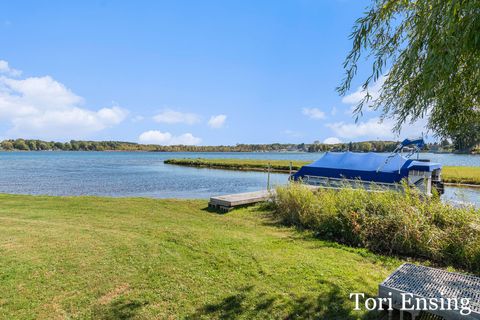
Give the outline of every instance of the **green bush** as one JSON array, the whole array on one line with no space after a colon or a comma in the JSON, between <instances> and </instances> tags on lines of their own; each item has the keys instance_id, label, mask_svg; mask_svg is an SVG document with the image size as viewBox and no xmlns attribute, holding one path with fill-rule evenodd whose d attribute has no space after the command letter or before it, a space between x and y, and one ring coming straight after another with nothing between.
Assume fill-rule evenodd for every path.
<instances>
[{"instance_id":1,"label":"green bush","mask_svg":"<svg viewBox=\"0 0 480 320\"><path fill-rule=\"evenodd\" d=\"M295 183L286 186L278 187L274 202L274 214L285 223L314 230L322 238L357 247L365 247L374 252L422 258L444 264L450 264L467 269L480 274L480 210L469 207L455 207L441 202L438 196L424 198L414 190L405 187L406 192L368 192L362 189L347 188L338 190L326 189L313 190L307 186Z\"/></svg>"}]
</instances>

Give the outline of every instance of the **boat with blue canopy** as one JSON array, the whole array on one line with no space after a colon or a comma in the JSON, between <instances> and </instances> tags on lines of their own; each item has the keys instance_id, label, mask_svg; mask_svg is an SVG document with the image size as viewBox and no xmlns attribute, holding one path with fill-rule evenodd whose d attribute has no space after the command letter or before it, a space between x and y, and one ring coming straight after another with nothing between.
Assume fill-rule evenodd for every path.
<instances>
[{"instance_id":1,"label":"boat with blue canopy","mask_svg":"<svg viewBox=\"0 0 480 320\"><path fill-rule=\"evenodd\" d=\"M418 159L416 160L410 159L412 152L405 156L401 152L405 146L415 141L417 147L423 143L423 139L420 141L406 138L392 154L344 152L328 152L320 159L308 165L301 167L296 173L291 176L291 180L328 188L339 188L347 186L360 186L369 189L385 188L398 190L402 188L401 182L405 180L409 186L413 186L428 195L432 194L432 188L436 188L439 193L443 193L443 184L441 180L441 164Z\"/></svg>"}]
</instances>

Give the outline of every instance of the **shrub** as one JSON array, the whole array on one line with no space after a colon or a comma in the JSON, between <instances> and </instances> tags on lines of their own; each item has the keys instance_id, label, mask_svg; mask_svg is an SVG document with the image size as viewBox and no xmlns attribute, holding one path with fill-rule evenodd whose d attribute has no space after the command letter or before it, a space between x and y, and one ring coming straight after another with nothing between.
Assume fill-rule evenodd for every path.
<instances>
[{"instance_id":1,"label":"shrub","mask_svg":"<svg viewBox=\"0 0 480 320\"><path fill-rule=\"evenodd\" d=\"M441 202L438 196L425 198L414 190L405 187L405 192L388 191L384 192L368 192L362 189L345 188L340 190L324 189L313 190L307 186L295 183L286 186L278 187L274 202L274 214L285 223L314 230L322 238L353 246L367 248L374 252L424 258L437 262L462 267L480 274L480 210L470 207L455 207Z\"/></svg>"}]
</instances>

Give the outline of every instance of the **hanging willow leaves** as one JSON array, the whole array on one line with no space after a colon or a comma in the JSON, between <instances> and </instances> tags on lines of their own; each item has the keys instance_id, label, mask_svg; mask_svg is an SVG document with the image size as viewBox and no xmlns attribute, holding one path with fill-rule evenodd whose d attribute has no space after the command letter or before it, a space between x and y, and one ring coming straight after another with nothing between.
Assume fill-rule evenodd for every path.
<instances>
[{"instance_id":1,"label":"hanging willow leaves","mask_svg":"<svg viewBox=\"0 0 480 320\"><path fill-rule=\"evenodd\" d=\"M346 76L337 90L342 96L347 93L356 74L360 57L365 56L372 60L372 72L364 81L362 87L368 91L368 86L385 74L385 79L379 97L374 99L369 94L357 105L356 112L358 116L368 106L382 111L383 117L390 117L396 120L396 132L404 123L424 117L428 117L428 126L437 136L450 137L462 130L468 125L478 129L480 118L480 0L374 0L367 12L357 20L351 35L353 46L344 63Z\"/></svg>"}]
</instances>

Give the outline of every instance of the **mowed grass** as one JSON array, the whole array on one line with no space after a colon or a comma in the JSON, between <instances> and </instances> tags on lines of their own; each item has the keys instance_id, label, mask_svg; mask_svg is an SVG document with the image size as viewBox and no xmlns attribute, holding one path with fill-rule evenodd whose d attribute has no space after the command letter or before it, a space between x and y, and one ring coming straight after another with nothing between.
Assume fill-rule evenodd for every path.
<instances>
[{"instance_id":1,"label":"mowed grass","mask_svg":"<svg viewBox=\"0 0 480 320\"><path fill-rule=\"evenodd\" d=\"M206 211L206 200L163 200L136 198L63 197L0 195L0 318L7 319L94 319L232 318L257 319L280 318L306 318L310 317L346 319L378 315L352 311L353 303L349 298L349 292L363 292L371 296L376 295L378 284L403 261L379 256L362 249L355 249L316 239L309 234L277 225L268 211L252 208L239 209L223 215Z\"/></svg>"},{"instance_id":2,"label":"mowed grass","mask_svg":"<svg viewBox=\"0 0 480 320\"><path fill-rule=\"evenodd\" d=\"M302 166L311 163L312 161L271 160L251 159L214 159L192 158L187 158L183 159L169 159L164 162L170 164L198 167L202 167L235 170L245 170L266 171L269 164L272 172L289 172L290 166L290 161L292 164L292 170L297 170ZM450 183L465 184L480 185L480 167L443 166L442 171L442 178L444 182Z\"/></svg>"}]
</instances>

